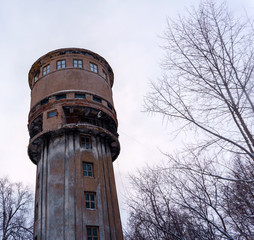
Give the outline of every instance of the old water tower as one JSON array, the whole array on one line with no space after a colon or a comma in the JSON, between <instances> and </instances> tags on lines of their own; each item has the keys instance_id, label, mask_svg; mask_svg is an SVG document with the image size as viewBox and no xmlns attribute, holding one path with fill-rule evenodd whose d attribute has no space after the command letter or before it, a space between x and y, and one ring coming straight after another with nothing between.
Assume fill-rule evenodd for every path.
<instances>
[{"instance_id":1,"label":"old water tower","mask_svg":"<svg viewBox=\"0 0 254 240\"><path fill-rule=\"evenodd\" d=\"M59 240L63 239L76 240L123 239L119 210L112 163L118 156L120 149L117 130L117 120L112 97L112 88L114 80L113 72L107 61L96 53L83 49L68 48L52 51L39 58L32 66L29 73L29 83L31 90L31 102L28 125L30 137L28 152L30 158L37 166L35 209L34 239L41 240Z\"/></svg>"}]
</instances>

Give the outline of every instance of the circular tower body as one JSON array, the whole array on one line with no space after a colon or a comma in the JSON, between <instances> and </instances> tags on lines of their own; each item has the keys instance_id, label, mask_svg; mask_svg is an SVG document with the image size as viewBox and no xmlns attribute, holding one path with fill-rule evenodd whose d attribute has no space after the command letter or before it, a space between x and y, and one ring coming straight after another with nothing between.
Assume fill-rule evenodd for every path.
<instances>
[{"instance_id":1,"label":"circular tower body","mask_svg":"<svg viewBox=\"0 0 254 240\"><path fill-rule=\"evenodd\" d=\"M112 89L114 78L113 72L106 60L97 54L86 49L68 48L50 52L38 59L32 66L29 73L29 83L31 90L31 102L28 126L30 137L28 152L30 158L37 166L35 210L34 239L41 240L74 239L78 240L82 239L115 239L119 240L123 238L112 163L118 156L120 149L117 130L117 120L112 97Z\"/></svg>"}]
</instances>

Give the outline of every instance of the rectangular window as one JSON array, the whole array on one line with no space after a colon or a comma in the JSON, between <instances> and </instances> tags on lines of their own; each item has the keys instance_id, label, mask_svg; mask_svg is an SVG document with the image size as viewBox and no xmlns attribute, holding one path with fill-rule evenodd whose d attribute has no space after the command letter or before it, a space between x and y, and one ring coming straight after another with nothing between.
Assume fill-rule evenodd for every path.
<instances>
[{"instance_id":1,"label":"rectangular window","mask_svg":"<svg viewBox=\"0 0 254 240\"><path fill-rule=\"evenodd\" d=\"M114 108L108 103L107 102L107 107L111 110Z\"/></svg>"},{"instance_id":2,"label":"rectangular window","mask_svg":"<svg viewBox=\"0 0 254 240\"><path fill-rule=\"evenodd\" d=\"M50 101L48 100L50 99L46 98L41 101L41 105L44 105L48 103Z\"/></svg>"},{"instance_id":3,"label":"rectangular window","mask_svg":"<svg viewBox=\"0 0 254 240\"><path fill-rule=\"evenodd\" d=\"M38 80L38 75L37 73L34 77L34 82L37 82Z\"/></svg>"},{"instance_id":4,"label":"rectangular window","mask_svg":"<svg viewBox=\"0 0 254 240\"><path fill-rule=\"evenodd\" d=\"M66 67L66 61L64 60L60 60L58 61L57 62L57 69L62 69Z\"/></svg>"},{"instance_id":5,"label":"rectangular window","mask_svg":"<svg viewBox=\"0 0 254 240\"><path fill-rule=\"evenodd\" d=\"M100 103L102 102L102 99L98 97L94 96L93 97L93 101Z\"/></svg>"},{"instance_id":6,"label":"rectangular window","mask_svg":"<svg viewBox=\"0 0 254 240\"><path fill-rule=\"evenodd\" d=\"M78 60L74 59L73 62L73 66L76 68L83 68L83 61L82 60Z\"/></svg>"},{"instance_id":7,"label":"rectangular window","mask_svg":"<svg viewBox=\"0 0 254 240\"><path fill-rule=\"evenodd\" d=\"M86 209L93 209L97 208L95 206L96 193L94 192L85 192L85 205Z\"/></svg>"},{"instance_id":8,"label":"rectangular window","mask_svg":"<svg viewBox=\"0 0 254 240\"><path fill-rule=\"evenodd\" d=\"M92 63L90 63L90 70L96 73L98 73L98 68L96 64Z\"/></svg>"},{"instance_id":9,"label":"rectangular window","mask_svg":"<svg viewBox=\"0 0 254 240\"><path fill-rule=\"evenodd\" d=\"M40 187L40 173L38 173L37 180L37 189L41 188Z\"/></svg>"},{"instance_id":10,"label":"rectangular window","mask_svg":"<svg viewBox=\"0 0 254 240\"><path fill-rule=\"evenodd\" d=\"M87 240L99 240L99 228L95 226L87 226Z\"/></svg>"},{"instance_id":11,"label":"rectangular window","mask_svg":"<svg viewBox=\"0 0 254 240\"><path fill-rule=\"evenodd\" d=\"M66 99L66 94L58 94L60 95L56 95L56 100Z\"/></svg>"},{"instance_id":12,"label":"rectangular window","mask_svg":"<svg viewBox=\"0 0 254 240\"><path fill-rule=\"evenodd\" d=\"M44 67L43 68L43 76L44 76L50 72L50 65L49 64Z\"/></svg>"},{"instance_id":13,"label":"rectangular window","mask_svg":"<svg viewBox=\"0 0 254 240\"><path fill-rule=\"evenodd\" d=\"M85 99L85 94L77 93L75 93L75 98L80 98Z\"/></svg>"},{"instance_id":14,"label":"rectangular window","mask_svg":"<svg viewBox=\"0 0 254 240\"><path fill-rule=\"evenodd\" d=\"M53 118L51 117L57 116L57 111L55 110L48 112L47 115L48 118Z\"/></svg>"},{"instance_id":15,"label":"rectangular window","mask_svg":"<svg viewBox=\"0 0 254 240\"><path fill-rule=\"evenodd\" d=\"M35 221L39 220L38 219L38 202L35 207Z\"/></svg>"},{"instance_id":16,"label":"rectangular window","mask_svg":"<svg viewBox=\"0 0 254 240\"><path fill-rule=\"evenodd\" d=\"M90 136L82 135L80 137L80 143L81 147L87 149L91 149L92 145L91 144L91 138Z\"/></svg>"},{"instance_id":17,"label":"rectangular window","mask_svg":"<svg viewBox=\"0 0 254 240\"><path fill-rule=\"evenodd\" d=\"M106 81L107 79L107 75L105 71L103 69L103 77Z\"/></svg>"},{"instance_id":18,"label":"rectangular window","mask_svg":"<svg viewBox=\"0 0 254 240\"><path fill-rule=\"evenodd\" d=\"M93 163L91 163L83 162L83 176L89 177L93 177Z\"/></svg>"}]
</instances>

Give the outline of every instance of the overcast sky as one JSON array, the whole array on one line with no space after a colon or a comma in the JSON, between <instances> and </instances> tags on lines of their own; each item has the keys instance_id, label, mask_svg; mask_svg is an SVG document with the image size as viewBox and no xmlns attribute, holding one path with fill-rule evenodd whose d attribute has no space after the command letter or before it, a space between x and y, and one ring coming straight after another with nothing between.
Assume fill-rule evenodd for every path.
<instances>
[{"instance_id":1,"label":"overcast sky","mask_svg":"<svg viewBox=\"0 0 254 240\"><path fill-rule=\"evenodd\" d=\"M142 112L144 95L149 91L149 81L154 81L161 75L160 62L163 58L162 41L160 37L165 29L167 17L176 18L177 14L184 14L185 8L192 5L196 6L200 2L196 0L96 0L91 1L85 0L46 0L42 1L30 0L0 0L0 79L1 83L0 94L1 99L0 104L1 108L0 127L1 134L0 143L1 156L0 161L0 177L8 175L13 181L21 181L29 185L34 189L36 168L27 155L27 149L29 138L27 128L27 119L30 102L30 90L28 84L28 72L33 62L46 53L59 48L76 47L88 49L97 53L106 59L113 69L115 77L113 92L115 107L118 115L121 152L118 158L114 163L114 167L123 222L126 223L126 212L123 200L127 193L129 187L127 175L148 164L153 164L160 161L163 157L159 150L173 152L185 139L173 139L168 129L172 123L164 124L161 118ZM247 12L250 17L254 15L254 0L230 0L228 4L234 11Z\"/></svg>"}]
</instances>

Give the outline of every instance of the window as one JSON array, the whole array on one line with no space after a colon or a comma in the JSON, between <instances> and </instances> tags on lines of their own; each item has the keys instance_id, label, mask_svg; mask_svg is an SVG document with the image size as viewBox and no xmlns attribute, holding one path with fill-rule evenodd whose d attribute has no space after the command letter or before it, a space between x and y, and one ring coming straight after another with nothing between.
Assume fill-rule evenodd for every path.
<instances>
[{"instance_id":1,"label":"window","mask_svg":"<svg viewBox=\"0 0 254 240\"><path fill-rule=\"evenodd\" d=\"M80 143L81 147L87 149L91 149L92 145L91 144L91 138L90 136L82 135L80 137Z\"/></svg>"},{"instance_id":2,"label":"window","mask_svg":"<svg viewBox=\"0 0 254 240\"><path fill-rule=\"evenodd\" d=\"M47 115L48 118L53 118L51 117L57 116L57 111L55 110L48 112Z\"/></svg>"},{"instance_id":3,"label":"window","mask_svg":"<svg viewBox=\"0 0 254 240\"><path fill-rule=\"evenodd\" d=\"M83 162L83 176L89 177L93 177L93 164L91 163Z\"/></svg>"},{"instance_id":4,"label":"window","mask_svg":"<svg viewBox=\"0 0 254 240\"><path fill-rule=\"evenodd\" d=\"M82 60L78 60L74 59L73 62L73 66L76 68L82 68L83 67L83 63Z\"/></svg>"},{"instance_id":5,"label":"window","mask_svg":"<svg viewBox=\"0 0 254 240\"><path fill-rule=\"evenodd\" d=\"M35 209L35 221L39 220L38 219L38 204L37 202Z\"/></svg>"},{"instance_id":6,"label":"window","mask_svg":"<svg viewBox=\"0 0 254 240\"><path fill-rule=\"evenodd\" d=\"M103 69L103 77L106 81L107 79L107 75L105 71Z\"/></svg>"},{"instance_id":7,"label":"window","mask_svg":"<svg viewBox=\"0 0 254 240\"><path fill-rule=\"evenodd\" d=\"M58 94L60 95L56 95L56 100L66 99L66 94Z\"/></svg>"},{"instance_id":8,"label":"window","mask_svg":"<svg viewBox=\"0 0 254 240\"><path fill-rule=\"evenodd\" d=\"M111 110L114 108L110 105L112 104L107 103L107 107Z\"/></svg>"},{"instance_id":9,"label":"window","mask_svg":"<svg viewBox=\"0 0 254 240\"><path fill-rule=\"evenodd\" d=\"M94 226L88 226L87 229L87 240L99 240L99 228Z\"/></svg>"},{"instance_id":10,"label":"window","mask_svg":"<svg viewBox=\"0 0 254 240\"><path fill-rule=\"evenodd\" d=\"M34 77L34 82L37 82L38 80L38 72Z\"/></svg>"},{"instance_id":11,"label":"window","mask_svg":"<svg viewBox=\"0 0 254 240\"><path fill-rule=\"evenodd\" d=\"M50 65L49 64L44 67L43 68L43 76L44 76L50 72Z\"/></svg>"},{"instance_id":12,"label":"window","mask_svg":"<svg viewBox=\"0 0 254 240\"><path fill-rule=\"evenodd\" d=\"M66 61L64 60L60 60L58 61L57 62L57 69L62 69L66 67Z\"/></svg>"},{"instance_id":13,"label":"window","mask_svg":"<svg viewBox=\"0 0 254 240\"><path fill-rule=\"evenodd\" d=\"M98 68L96 64L92 63L90 63L90 70L96 73L98 73Z\"/></svg>"},{"instance_id":14,"label":"window","mask_svg":"<svg viewBox=\"0 0 254 240\"><path fill-rule=\"evenodd\" d=\"M95 206L95 201L96 193L94 192L85 192L85 205L86 209L93 209L97 208Z\"/></svg>"},{"instance_id":15,"label":"window","mask_svg":"<svg viewBox=\"0 0 254 240\"><path fill-rule=\"evenodd\" d=\"M93 101L100 103L102 102L102 99L98 97L94 96L93 97Z\"/></svg>"},{"instance_id":16,"label":"window","mask_svg":"<svg viewBox=\"0 0 254 240\"><path fill-rule=\"evenodd\" d=\"M41 188L40 187L40 173L38 173L37 180L37 189Z\"/></svg>"},{"instance_id":17,"label":"window","mask_svg":"<svg viewBox=\"0 0 254 240\"><path fill-rule=\"evenodd\" d=\"M44 105L48 103L50 101L48 100L50 99L46 98L42 100L41 101L41 105Z\"/></svg>"},{"instance_id":18,"label":"window","mask_svg":"<svg viewBox=\"0 0 254 240\"><path fill-rule=\"evenodd\" d=\"M75 98L80 98L85 99L85 94L79 93L75 93Z\"/></svg>"}]
</instances>

